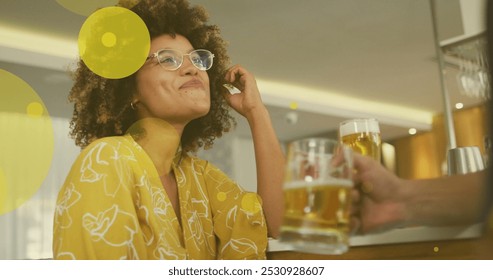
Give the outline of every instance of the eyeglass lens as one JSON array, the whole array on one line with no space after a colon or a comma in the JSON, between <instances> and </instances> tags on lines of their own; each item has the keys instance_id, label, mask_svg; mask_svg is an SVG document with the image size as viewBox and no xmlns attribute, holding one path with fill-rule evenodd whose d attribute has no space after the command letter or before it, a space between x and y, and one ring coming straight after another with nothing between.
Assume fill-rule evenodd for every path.
<instances>
[{"instance_id":1,"label":"eyeglass lens","mask_svg":"<svg viewBox=\"0 0 493 280\"><path fill-rule=\"evenodd\" d=\"M206 71L212 67L213 59L213 54L206 50L195 50L189 53L183 55L177 51L173 50L166 49L158 52L157 57L159 63L166 69L171 70L175 70L179 68L183 62L183 56L188 56L193 65L200 70Z\"/></svg>"}]
</instances>

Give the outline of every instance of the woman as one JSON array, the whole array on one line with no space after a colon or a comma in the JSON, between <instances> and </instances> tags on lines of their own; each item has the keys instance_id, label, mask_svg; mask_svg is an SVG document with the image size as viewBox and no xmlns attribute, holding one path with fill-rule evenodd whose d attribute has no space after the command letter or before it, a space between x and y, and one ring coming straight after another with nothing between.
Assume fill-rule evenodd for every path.
<instances>
[{"instance_id":1,"label":"woman","mask_svg":"<svg viewBox=\"0 0 493 280\"><path fill-rule=\"evenodd\" d=\"M276 236L282 217L282 183L284 160L267 111L261 100L253 75L239 65L227 69L228 59L223 41L216 26L206 24L207 16L202 8L192 7L184 0L143 0L131 9L145 21L151 36L151 49L146 63L132 76L119 80L110 80L95 75L81 61L75 76L76 80L69 99L75 103L71 127L76 143L85 148L74 164L58 196L54 227L54 258L90 259L264 259L267 242L267 228L271 236ZM209 163L189 155L201 146L210 147L214 139L230 128L234 121L229 114L226 102L248 120L253 136L256 159L259 195L245 192L222 172ZM221 86L225 83L233 84L242 91L232 96Z\"/></svg>"}]
</instances>

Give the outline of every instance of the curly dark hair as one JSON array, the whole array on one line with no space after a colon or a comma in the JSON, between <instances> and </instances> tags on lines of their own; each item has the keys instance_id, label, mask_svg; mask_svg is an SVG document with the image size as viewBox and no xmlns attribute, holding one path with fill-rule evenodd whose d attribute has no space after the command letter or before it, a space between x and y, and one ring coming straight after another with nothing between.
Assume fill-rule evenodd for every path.
<instances>
[{"instance_id":1,"label":"curly dark hair","mask_svg":"<svg viewBox=\"0 0 493 280\"><path fill-rule=\"evenodd\" d=\"M128 1L122 0L119 5L130 9L142 18L148 28L151 39L164 34L168 34L172 36L181 35L187 38L194 48L210 50L215 56L214 65L207 71L210 81L211 105L208 114L192 121L185 127L181 140L181 145L184 152L194 151L203 146L207 148L211 147L215 138L221 137L223 132L226 132L237 124L229 112L229 107L222 95L223 78L229 63L229 58L226 51L226 43L220 36L220 31L217 26L207 24L208 16L204 8L199 6L191 6L187 0L141 0L131 7L126 7ZM78 68L74 74L75 82L70 92L69 101L74 103L74 111L70 125L71 131L70 135L75 139L76 145L84 147L96 139L108 136L115 136L124 134L131 125L137 121L137 114L131 107L132 96L136 89L135 73L122 79L110 79L104 78L92 72L83 61L79 59Z\"/></svg>"}]
</instances>

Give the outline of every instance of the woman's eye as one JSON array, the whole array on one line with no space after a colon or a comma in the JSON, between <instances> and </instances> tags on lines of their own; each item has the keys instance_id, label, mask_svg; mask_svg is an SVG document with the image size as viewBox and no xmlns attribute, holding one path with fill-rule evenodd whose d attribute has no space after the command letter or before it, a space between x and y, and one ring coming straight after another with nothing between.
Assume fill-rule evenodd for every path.
<instances>
[{"instance_id":1,"label":"woman's eye","mask_svg":"<svg viewBox=\"0 0 493 280\"><path fill-rule=\"evenodd\" d=\"M197 65L201 65L203 64L202 60L200 56L196 54L192 54L194 55L190 55L190 60L191 60L193 64Z\"/></svg>"},{"instance_id":2,"label":"woman's eye","mask_svg":"<svg viewBox=\"0 0 493 280\"><path fill-rule=\"evenodd\" d=\"M170 56L166 57L161 57L160 59L160 63L169 64L174 64L176 63L176 59L173 57L169 57Z\"/></svg>"},{"instance_id":3,"label":"woman's eye","mask_svg":"<svg viewBox=\"0 0 493 280\"><path fill-rule=\"evenodd\" d=\"M193 59L192 57L192 61L194 64L198 64L201 65L202 63L202 59L201 61L200 57L194 57Z\"/></svg>"}]
</instances>

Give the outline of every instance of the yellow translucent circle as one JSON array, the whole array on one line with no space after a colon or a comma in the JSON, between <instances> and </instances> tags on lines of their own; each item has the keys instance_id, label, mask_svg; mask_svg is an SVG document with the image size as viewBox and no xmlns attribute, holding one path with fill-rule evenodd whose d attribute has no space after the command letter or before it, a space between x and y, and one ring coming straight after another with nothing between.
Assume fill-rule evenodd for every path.
<instances>
[{"instance_id":1,"label":"yellow translucent circle","mask_svg":"<svg viewBox=\"0 0 493 280\"><path fill-rule=\"evenodd\" d=\"M157 118L143 118L135 122L127 129L126 134L130 135L139 143L147 143L149 140L148 136L152 135L153 141L157 143L167 143L171 145L179 145L180 141L180 137L174 126L164 120ZM181 158L181 150L176 152L173 158L161 158L159 162L154 162L154 166L149 166L150 169L154 168L157 170L157 174L161 177L167 174L167 171L170 170L172 164L178 162ZM156 155L162 153L162 146L156 145L146 145L146 153Z\"/></svg>"},{"instance_id":2,"label":"yellow translucent circle","mask_svg":"<svg viewBox=\"0 0 493 280\"><path fill-rule=\"evenodd\" d=\"M119 3L122 6L129 9L139 2L141 0L81 0L56 0L60 5L69 10L80 15L87 16L94 12L98 9L106 7L115 6Z\"/></svg>"},{"instance_id":3,"label":"yellow translucent circle","mask_svg":"<svg viewBox=\"0 0 493 280\"><path fill-rule=\"evenodd\" d=\"M102 37L101 39L104 46L108 47L112 47L116 45L116 41L117 41L115 34L111 32L106 32Z\"/></svg>"},{"instance_id":4,"label":"yellow translucent circle","mask_svg":"<svg viewBox=\"0 0 493 280\"><path fill-rule=\"evenodd\" d=\"M290 108L290 109L294 110L298 109L298 103L296 102L291 102L289 106Z\"/></svg>"},{"instance_id":5,"label":"yellow translucent circle","mask_svg":"<svg viewBox=\"0 0 493 280\"><path fill-rule=\"evenodd\" d=\"M227 197L226 193L224 192L219 192L217 195L217 200L223 202L221 201L225 201Z\"/></svg>"},{"instance_id":6,"label":"yellow translucent circle","mask_svg":"<svg viewBox=\"0 0 493 280\"><path fill-rule=\"evenodd\" d=\"M0 166L0 201L2 201L4 197L5 198L6 198L8 194L7 189L7 184L4 172L2 168ZM4 203L2 202L0 202L0 203Z\"/></svg>"},{"instance_id":7,"label":"yellow translucent circle","mask_svg":"<svg viewBox=\"0 0 493 280\"><path fill-rule=\"evenodd\" d=\"M433 250L434 250L435 254L436 253L439 251L439 247L435 246Z\"/></svg>"},{"instance_id":8,"label":"yellow translucent circle","mask_svg":"<svg viewBox=\"0 0 493 280\"><path fill-rule=\"evenodd\" d=\"M261 206L257 198L256 194L252 193L248 193L244 195L241 202L241 207L244 211L255 214L256 213L261 210Z\"/></svg>"},{"instance_id":9,"label":"yellow translucent circle","mask_svg":"<svg viewBox=\"0 0 493 280\"><path fill-rule=\"evenodd\" d=\"M33 117L40 117L43 115L44 109L42 104L38 102L32 102L28 104L26 110L28 116Z\"/></svg>"},{"instance_id":10,"label":"yellow translucent circle","mask_svg":"<svg viewBox=\"0 0 493 280\"><path fill-rule=\"evenodd\" d=\"M142 139L148 136L146 129L150 129L154 132L160 132L153 135L153 139L157 140L163 143L175 143L173 142L180 143L180 137L175 128L175 127L166 121L158 118L144 118L136 121L127 129L126 134L130 134L133 138L137 140ZM154 147L158 150L162 149L162 147Z\"/></svg>"},{"instance_id":11,"label":"yellow translucent circle","mask_svg":"<svg viewBox=\"0 0 493 280\"><path fill-rule=\"evenodd\" d=\"M0 187L0 215L14 210L32 197L37 191L46 177L52 162L54 146L53 126L48 111L40 97L28 84L18 77L7 71L0 69Z\"/></svg>"},{"instance_id":12,"label":"yellow translucent circle","mask_svg":"<svg viewBox=\"0 0 493 280\"><path fill-rule=\"evenodd\" d=\"M108 7L99 10L90 15L86 20L82 26L78 38L79 54L81 58L91 71L105 78L114 79L118 79L126 77L136 72L146 61L150 48L150 37L148 29L142 19L136 14L130 10L120 7Z\"/></svg>"}]
</instances>

